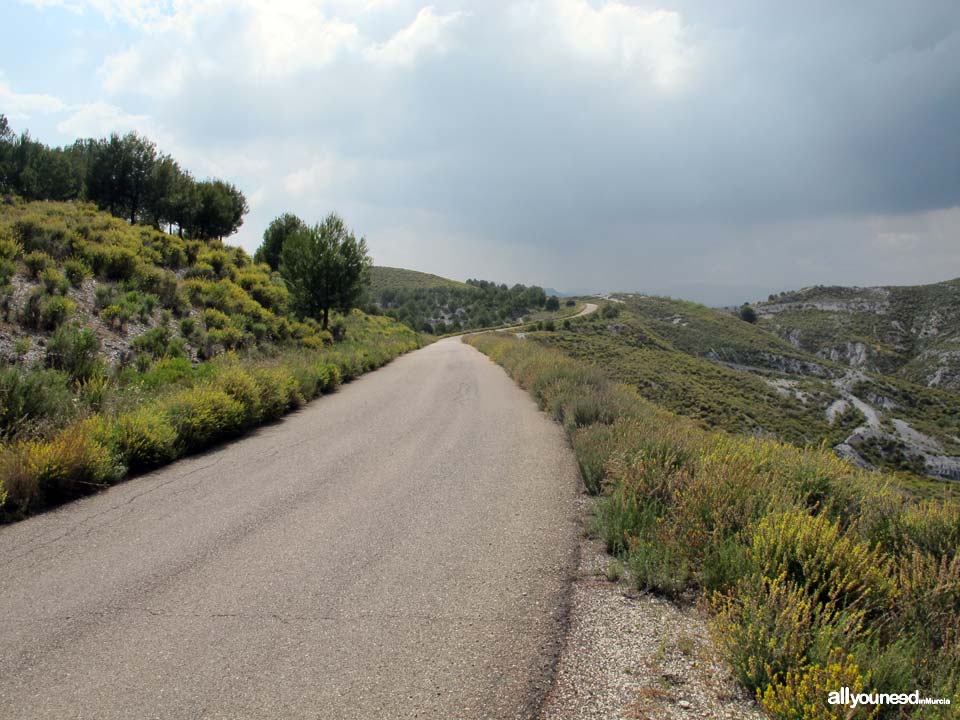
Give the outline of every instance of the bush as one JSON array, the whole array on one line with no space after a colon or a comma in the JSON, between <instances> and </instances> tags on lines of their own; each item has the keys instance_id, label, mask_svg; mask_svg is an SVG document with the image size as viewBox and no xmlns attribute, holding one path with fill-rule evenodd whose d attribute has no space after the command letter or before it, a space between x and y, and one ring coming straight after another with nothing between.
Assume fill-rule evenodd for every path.
<instances>
[{"instance_id":1,"label":"bush","mask_svg":"<svg viewBox=\"0 0 960 720\"><path fill-rule=\"evenodd\" d=\"M7 288L11 279L16 275L16 266L12 261L0 258L0 287Z\"/></svg>"},{"instance_id":2,"label":"bush","mask_svg":"<svg viewBox=\"0 0 960 720\"><path fill-rule=\"evenodd\" d=\"M176 431L178 448L187 451L203 448L217 441L234 436L241 430L245 423L243 406L222 390L211 387L197 387L177 392L162 401L158 408Z\"/></svg>"},{"instance_id":3,"label":"bush","mask_svg":"<svg viewBox=\"0 0 960 720\"><path fill-rule=\"evenodd\" d=\"M69 289L69 283L62 273L52 267L47 267L40 275L40 281L48 293L53 294L58 293L65 295Z\"/></svg>"},{"instance_id":4,"label":"bush","mask_svg":"<svg viewBox=\"0 0 960 720\"><path fill-rule=\"evenodd\" d=\"M110 433L110 440L125 464L132 470L141 470L161 465L175 458L177 454L176 444L178 437L177 431L164 415L154 407L147 407L121 415L114 423Z\"/></svg>"},{"instance_id":5,"label":"bush","mask_svg":"<svg viewBox=\"0 0 960 720\"><path fill-rule=\"evenodd\" d=\"M39 251L35 251L27 254L22 258L28 270L30 277L34 279L38 279L41 273L50 266L51 258L47 253Z\"/></svg>"},{"instance_id":6,"label":"bush","mask_svg":"<svg viewBox=\"0 0 960 720\"><path fill-rule=\"evenodd\" d=\"M54 297L49 297L42 306L40 323L42 328L48 330L54 330L75 314L76 304L71 300L58 295Z\"/></svg>"},{"instance_id":7,"label":"bush","mask_svg":"<svg viewBox=\"0 0 960 720\"><path fill-rule=\"evenodd\" d=\"M754 532L749 554L752 572L771 580L784 578L802 588L815 602L845 610L854 610L868 614L877 614L895 601L895 588L887 561L865 545L842 533L836 525L824 517L812 517L801 510L768 515L759 522Z\"/></svg>"},{"instance_id":8,"label":"bush","mask_svg":"<svg viewBox=\"0 0 960 720\"><path fill-rule=\"evenodd\" d=\"M0 368L0 434L9 437L21 432L29 425L42 421L54 419L61 421L70 417L74 411L71 394L67 386L67 377L62 373L51 370L38 370L26 371L18 367Z\"/></svg>"},{"instance_id":9,"label":"bush","mask_svg":"<svg viewBox=\"0 0 960 720\"><path fill-rule=\"evenodd\" d=\"M740 682L753 692L767 688L775 678L810 663L822 661L826 653L859 637L861 619L857 616L846 616L833 607L819 605L800 587L782 576L773 579L749 577L739 583L735 592L728 595L715 595L712 602L716 615L713 626L717 632L717 639Z\"/></svg>"},{"instance_id":10,"label":"bush","mask_svg":"<svg viewBox=\"0 0 960 720\"><path fill-rule=\"evenodd\" d=\"M17 259L23 252L23 248L21 244L9 237L0 237L0 260L13 261Z\"/></svg>"},{"instance_id":11,"label":"bush","mask_svg":"<svg viewBox=\"0 0 960 720\"><path fill-rule=\"evenodd\" d=\"M88 329L81 330L73 326L63 326L58 329L49 340L46 350L46 366L65 372L76 381L85 381L95 376L102 375L105 371L103 360L99 356L100 342L95 333Z\"/></svg>"},{"instance_id":12,"label":"bush","mask_svg":"<svg viewBox=\"0 0 960 720\"><path fill-rule=\"evenodd\" d=\"M106 245L102 245L95 248L90 259L94 272L107 280L127 280L134 277L138 269L139 263L136 253L132 250L124 247Z\"/></svg>"},{"instance_id":13,"label":"bush","mask_svg":"<svg viewBox=\"0 0 960 720\"><path fill-rule=\"evenodd\" d=\"M253 375L258 391L262 416L265 421L279 418L291 409L302 404L303 398L300 394L299 384L294 376L284 368L261 368L254 371Z\"/></svg>"},{"instance_id":14,"label":"bush","mask_svg":"<svg viewBox=\"0 0 960 720\"><path fill-rule=\"evenodd\" d=\"M159 326L149 330L134 338L130 346L136 351L140 353L145 353L154 358L159 358L167 354L168 348L170 341L170 332L168 328L164 326Z\"/></svg>"},{"instance_id":15,"label":"bush","mask_svg":"<svg viewBox=\"0 0 960 720\"><path fill-rule=\"evenodd\" d=\"M239 366L229 366L221 369L216 378L216 386L240 404L243 408L246 425L251 426L260 422L262 418L261 397L261 391L253 377Z\"/></svg>"},{"instance_id":16,"label":"bush","mask_svg":"<svg viewBox=\"0 0 960 720\"><path fill-rule=\"evenodd\" d=\"M759 702L773 717L785 720L839 720L850 717L849 708L844 705L829 706L824 702L830 693L845 687L854 695L869 691L866 681L852 655L845 654L839 649L835 649L824 664L815 664L787 671L784 676L775 676L764 691L757 693ZM864 718L876 717L880 708L865 711Z\"/></svg>"},{"instance_id":17,"label":"bush","mask_svg":"<svg viewBox=\"0 0 960 720\"><path fill-rule=\"evenodd\" d=\"M64 272L69 282L75 287L81 286L84 281L92 275L90 268L82 261L74 259L69 259L64 264Z\"/></svg>"},{"instance_id":18,"label":"bush","mask_svg":"<svg viewBox=\"0 0 960 720\"><path fill-rule=\"evenodd\" d=\"M5 512L18 517L46 506L55 505L105 486L119 478L124 469L116 463L108 449L94 438L90 428L83 425L65 430L49 441L26 441L7 446L0 451L0 473L6 498Z\"/></svg>"},{"instance_id":19,"label":"bush","mask_svg":"<svg viewBox=\"0 0 960 720\"><path fill-rule=\"evenodd\" d=\"M208 308L203 313L203 319L206 326L209 330L227 328L230 324L230 318L224 313L214 308Z\"/></svg>"}]
</instances>

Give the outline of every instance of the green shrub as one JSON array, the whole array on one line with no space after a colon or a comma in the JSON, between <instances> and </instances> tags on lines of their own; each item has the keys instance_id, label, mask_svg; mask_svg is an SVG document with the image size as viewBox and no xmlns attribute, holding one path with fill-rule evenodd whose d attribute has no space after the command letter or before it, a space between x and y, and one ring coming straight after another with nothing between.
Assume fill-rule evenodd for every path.
<instances>
[{"instance_id":1,"label":"green shrub","mask_svg":"<svg viewBox=\"0 0 960 720\"><path fill-rule=\"evenodd\" d=\"M100 311L99 316L109 327L123 331L134 315L133 311L129 306L121 304L111 304Z\"/></svg>"},{"instance_id":2,"label":"green shrub","mask_svg":"<svg viewBox=\"0 0 960 720\"><path fill-rule=\"evenodd\" d=\"M63 220L48 218L39 218L35 216L29 216L18 220L14 224L14 232L26 251L42 252L60 258L64 256L70 252L70 233Z\"/></svg>"},{"instance_id":3,"label":"green shrub","mask_svg":"<svg viewBox=\"0 0 960 720\"><path fill-rule=\"evenodd\" d=\"M168 346L171 340L169 328L163 326L159 326L148 330L134 338L131 343L131 347L136 351L140 353L145 353L154 358L159 358L167 354Z\"/></svg>"},{"instance_id":4,"label":"green shrub","mask_svg":"<svg viewBox=\"0 0 960 720\"><path fill-rule=\"evenodd\" d=\"M103 360L99 357L100 345L99 339L93 331L88 329L81 330L73 326L62 326L56 330L48 342L46 349L46 362L47 366L64 372L77 381L85 381L95 376L102 375L105 371Z\"/></svg>"},{"instance_id":5,"label":"green shrub","mask_svg":"<svg viewBox=\"0 0 960 720\"><path fill-rule=\"evenodd\" d=\"M0 260L14 261L23 253L23 248L21 244L10 237L4 236L0 238Z\"/></svg>"},{"instance_id":6,"label":"green shrub","mask_svg":"<svg viewBox=\"0 0 960 720\"><path fill-rule=\"evenodd\" d=\"M215 380L216 386L223 391L242 406L246 425L255 425L262 419L261 398L261 390L258 386L253 376L237 365L222 368L218 373Z\"/></svg>"},{"instance_id":7,"label":"green shrub","mask_svg":"<svg viewBox=\"0 0 960 720\"><path fill-rule=\"evenodd\" d=\"M760 704L772 717L784 720L842 720L851 716L849 709L843 705L830 706L824 703L830 693L845 687L854 695L872 691L852 655L843 653L841 649L835 649L824 664L814 664L788 670L783 676L776 676L764 690L757 693ZM878 716L879 708L865 709L859 717L870 718Z\"/></svg>"},{"instance_id":8,"label":"green shrub","mask_svg":"<svg viewBox=\"0 0 960 720\"><path fill-rule=\"evenodd\" d=\"M27 441L15 443L0 450L0 472L7 505L5 512L14 516L21 516L46 506L55 505L103 487L119 478L123 472L106 447L95 439L91 428L81 425L63 431L49 441Z\"/></svg>"},{"instance_id":9,"label":"green shrub","mask_svg":"<svg viewBox=\"0 0 960 720\"><path fill-rule=\"evenodd\" d=\"M181 333L184 338L191 338L197 329L196 319L187 316L180 321L180 329Z\"/></svg>"},{"instance_id":10,"label":"green shrub","mask_svg":"<svg viewBox=\"0 0 960 720\"><path fill-rule=\"evenodd\" d=\"M293 408L302 404L303 398L300 394L299 384L294 376L284 368L257 368L253 373L259 396L261 411L261 417L265 420L277 419Z\"/></svg>"},{"instance_id":11,"label":"green shrub","mask_svg":"<svg viewBox=\"0 0 960 720\"><path fill-rule=\"evenodd\" d=\"M106 284L98 284L94 290L94 304L95 310L99 311L113 304L117 293L115 286Z\"/></svg>"},{"instance_id":12,"label":"green shrub","mask_svg":"<svg viewBox=\"0 0 960 720\"><path fill-rule=\"evenodd\" d=\"M154 407L146 407L119 416L113 424L110 434L110 440L125 464L132 470L141 470L164 464L176 457L178 435L177 431L164 415Z\"/></svg>"},{"instance_id":13,"label":"green shrub","mask_svg":"<svg viewBox=\"0 0 960 720\"><path fill-rule=\"evenodd\" d=\"M221 345L227 349L235 349L241 346L244 341L244 333L235 327L230 326L222 329L212 330L206 335L211 343Z\"/></svg>"},{"instance_id":14,"label":"green shrub","mask_svg":"<svg viewBox=\"0 0 960 720\"><path fill-rule=\"evenodd\" d=\"M43 271L49 267L51 262L51 258L47 253L39 251L35 251L24 255L23 260L27 268L30 277L34 279L38 279Z\"/></svg>"},{"instance_id":15,"label":"green shrub","mask_svg":"<svg viewBox=\"0 0 960 720\"><path fill-rule=\"evenodd\" d=\"M108 280L127 280L134 277L138 269L139 263L136 253L128 248L115 246L102 245L95 248L90 259L93 270L98 275Z\"/></svg>"},{"instance_id":16,"label":"green shrub","mask_svg":"<svg viewBox=\"0 0 960 720\"><path fill-rule=\"evenodd\" d=\"M189 385L195 377L195 371L189 359L182 357L164 357L151 364L148 369L133 380L145 390L151 392L163 388L169 388L175 386Z\"/></svg>"},{"instance_id":17,"label":"green shrub","mask_svg":"<svg viewBox=\"0 0 960 720\"><path fill-rule=\"evenodd\" d=\"M203 319L206 326L209 330L227 328L230 324L230 318L224 313L214 308L208 308L203 313Z\"/></svg>"},{"instance_id":18,"label":"green shrub","mask_svg":"<svg viewBox=\"0 0 960 720\"><path fill-rule=\"evenodd\" d=\"M17 367L0 367L0 436L14 436L30 425L49 419L63 420L73 416L74 410L71 394L67 385L68 378L62 373L51 370L27 370Z\"/></svg>"},{"instance_id":19,"label":"green shrub","mask_svg":"<svg viewBox=\"0 0 960 720\"><path fill-rule=\"evenodd\" d=\"M52 267L47 267L40 275L40 281L48 293L53 294L58 293L64 296L69 289L69 283L62 273Z\"/></svg>"},{"instance_id":20,"label":"green shrub","mask_svg":"<svg viewBox=\"0 0 960 720\"><path fill-rule=\"evenodd\" d=\"M320 391L326 393L334 391L341 384L342 380L340 370L336 365L326 362L322 362L316 365L317 384Z\"/></svg>"},{"instance_id":21,"label":"green shrub","mask_svg":"<svg viewBox=\"0 0 960 720\"><path fill-rule=\"evenodd\" d=\"M712 602L716 615L713 626L717 632L717 639L740 682L753 692L767 688L775 678L810 663L822 662L833 648L843 646L860 637L862 618L856 614L846 615L833 607L819 604L800 587L783 576L777 578L747 577L741 581L734 592L728 595L715 595Z\"/></svg>"},{"instance_id":22,"label":"green shrub","mask_svg":"<svg viewBox=\"0 0 960 720\"><path fill-rule=\"evenodd\" d=\"M8 287L10 280L16 275L16 265L11 261L6 259L0 258L0 287L4 288Z\"/></svg>"},{"instance_id":23,"label":"green shrub","mask_svg":"<svg viewBox=\"0 0 960 720\"><path fill-rule=\"evenodd\" d=\"M836 525L824 517L812 517L801 510L772 514L760 520L753 534L749 555L752 571L771 580L783 577L800 587L819 604L833 606L839 609L852 609L869 614L876 614L895 602L895 588L887 561L865 545L842 533Z\"/></svg>"},{"instance_id":24,"label":"green shrub","mask_svg":"<svg viewBox=\"0 0 960 720\"><path fill-rule=\"evenodd\" d=\"M57 328L74 315L76 308L75 302L71 299L60 296L56 296L47 298L42 307L40 324L42 328L48 330L53 330Z\"/></svg>"},{"instance_id":25,"label":"green shrub","mask_svg":"<svg viewBox=\"0 0 960 720\"><path fill-rule=\"evenodd\" d=\"M200 449L220 440L234 436L241 430L245 423L243 406L222 390L211 387L196 387L187 390L179 391L164 399L159 408L176 431L178 447L186 451Z\"/></svg>"},{"instance_id":26,"label":"green shrub","mask_svg":"<svg viewBox=\"0 0 960 720\"><path fill-rule=\"evenodd\" d=\"M92 271L83 261L75 259L69 259L64 264L64 272L68 280L74 287L78 287L82 285L84 281L92 275Z\"/></svg>"}]
</instances>

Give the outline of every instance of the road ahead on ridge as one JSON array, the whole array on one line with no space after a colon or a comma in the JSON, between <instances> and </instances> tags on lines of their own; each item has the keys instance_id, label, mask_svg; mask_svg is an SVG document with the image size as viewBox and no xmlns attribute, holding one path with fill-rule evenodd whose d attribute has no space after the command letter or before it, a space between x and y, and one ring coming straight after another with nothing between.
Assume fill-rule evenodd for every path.
<instances>
[{"instance_id":1,"label":"road ahead on ridge","mask_svg":"<svg viewBox=\"0 0 960 720\"><path fill-rule=\"evenodd\" d=\"M249 437L122 484L94 497L0 530L0 718L331 718L526 718L534 712L562 639L563 608L576 545L577 466L561 432L496 365L455 337L409 354Z\"/></svg>"}]
</instances>

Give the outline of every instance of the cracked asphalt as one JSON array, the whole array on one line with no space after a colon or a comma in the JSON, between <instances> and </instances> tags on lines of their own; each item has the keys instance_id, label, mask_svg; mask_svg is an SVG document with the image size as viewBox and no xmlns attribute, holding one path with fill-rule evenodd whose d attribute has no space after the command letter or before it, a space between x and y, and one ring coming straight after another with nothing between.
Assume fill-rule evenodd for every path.
<instances>
[{"instance_id":1,"label":"cracked asphalt","mask_svg":"<svg viewBox=\"0 0 960 720\"><path fill-rule=\"evenodd\" d=\"M570 580L576 564L577 467L561 430L493 363L455 337L410 354L254 434L41 516L0 529L0 718L377 718L533 718L550 684L562 642Z\"/></svg>"}]
</instances>

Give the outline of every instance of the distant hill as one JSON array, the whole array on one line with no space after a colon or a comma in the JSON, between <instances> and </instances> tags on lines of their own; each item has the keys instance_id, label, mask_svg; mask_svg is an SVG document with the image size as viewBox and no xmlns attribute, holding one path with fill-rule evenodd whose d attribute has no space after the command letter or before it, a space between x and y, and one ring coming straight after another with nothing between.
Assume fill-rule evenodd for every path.
<instances>
[{"instance_id":1,"label":"distant hill","mask_svg":"<svg viewBox=\"0 0 960 720\"><path fill-rule=\"evenodd\" d=\"M870 287L829 287L819 286L773 296L755 306L763 326L773 331L796 348L858 369L880 372L927 386L960 390L960 278L931 285Z\"/></svg>"},{"instance_id":2,"label":"distant hill","mask_svg":"<svg viewBox=\"0 0 960 720\"><path fill-rule=\"evenodd\" d=\"M542 288L517 284L512 286L488 281L471 279L461 282L426 273L398 268L373 267L366 309L371 312L379 312L398 320L419 331L441 334L514 323L543 311L547 296Z\"/></svg>"},{"instance_id":3,"label":"distant hill","mask_svg":"<svg viewBox=\"0 0 960 720\"><path fill-rule=\"evenodd\" d=\"M773 437L799 445L827 443L841 455L859 464L948 479L960 479L960 395L943 388L927 387L898 377L851 367L841 358L822 357L780 337L769 323L750 324L729 311L711 309L692 302L639 295L616 295L600 313L553 332L532 333L530 337L600 366L617 379L635 387L644 397L673 411L735 433Z\"/></svg>"},{"instance_id":4,"label":"distant hill","mask_svg":"<svg viewBox=\"0 0 960 720\"><path fill-rule=\"evenodd\" d=\"M409 290L432 288L446 288L463 289L467 287L466 283L441 277L436 275L407 269L379 266L374 266L371 271L371 292L375 297L387 290L396 290L400 289Z\"/></svg>"}]
</instances>

